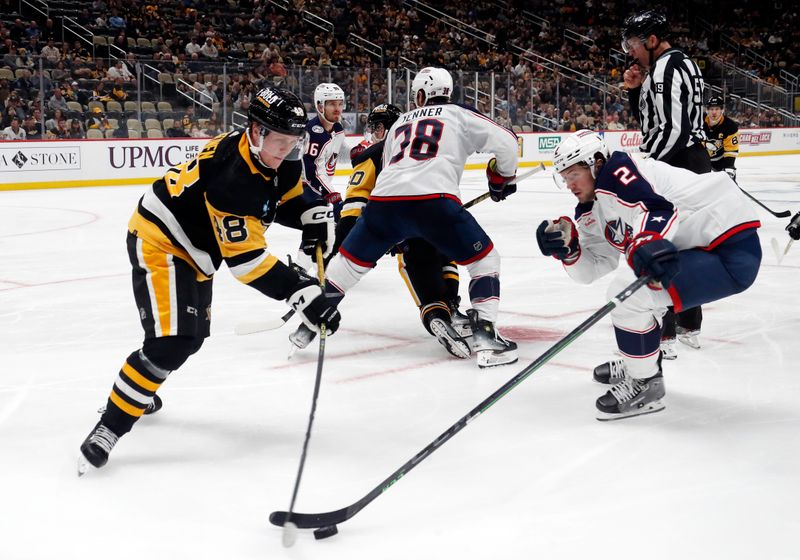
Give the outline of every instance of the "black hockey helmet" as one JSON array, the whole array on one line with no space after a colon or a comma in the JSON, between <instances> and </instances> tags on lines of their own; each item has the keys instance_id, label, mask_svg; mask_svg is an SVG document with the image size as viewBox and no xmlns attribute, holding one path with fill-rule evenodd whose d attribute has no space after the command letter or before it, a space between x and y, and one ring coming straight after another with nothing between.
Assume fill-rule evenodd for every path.
<instances>
[{"instance_id":1,"label":"black hockey helmet","mask_svg":"<svg viewBox=\"0 0 800 560\"><path fill-rule=\"evenodd\" d=\"M307 113L301 100L293 93L287 89L279 87L265 87L257 92L251 102L248 112L248 121L260 124L267 130L295 136L301 136L305 134L307 120Z\"/></svg>"},{"instance_id":2,"label":"black hockey helmet","mask_svg":"<svg viewBox=\"0 0 800 560\"><path fill-rule=\"evenodd\" d=\"M651 10L647 10L632 15L625 19L622 32L622 39L623 43L629 39L635 37L645 40L651 35L655 35L661 40L665 40L669 38L670 33L668 21L664 14Z\"/></svg>"},{"instance_id":3,"label":"black hockey helmet","mask_svg":"<svg viewBox=\"0 0 800 560\"><path fill-rule=\"evenodd\" d=\"M712 96L709 100L707 104L707 107L715 107L724 108L724 101L722 97L718 96Z\"/></svg>"},{"instance_id":4,"label":"black hockey helmet","mask_svg":"<svg viewBox=\"0 0 800 560\"><path fill-rule=\"evenodd\" d=\"M368 116L367 121L366 129L371 132L377 124L382 124L387 131L397 120L402 115L402 111L397 107L391 104L379 104L372 109Z\"/></svg>"}]
</instances>

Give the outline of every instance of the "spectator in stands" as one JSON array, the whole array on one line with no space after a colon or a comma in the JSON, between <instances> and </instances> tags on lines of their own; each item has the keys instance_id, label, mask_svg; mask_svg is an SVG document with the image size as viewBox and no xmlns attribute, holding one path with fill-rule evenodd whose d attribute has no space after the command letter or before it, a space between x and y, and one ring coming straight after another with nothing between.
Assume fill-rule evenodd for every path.
<instances>
[{"instance_id":1,"label":"spectator in stands","mask_svg":"<svg viewBox=\"0 0 800 560\"><path fill-rule=\"evenodd\" d=\"M3 56L1 64L5 67L9 67L10 69L15 70L21 63L18 53L18 49L12 44L8 47L8 51Z\"/></svg>"},{"instance_id":2,"label":"spectator in stands","mask_svg":"<svg viewBox=\"0 0 800 560\"><path fill-rule=\"evenodd\" d=\"M214 43L212 37L207 37L204 44L200 50L201 54L207 58L217 59L218 55L218 50Z\"/></svg>"},{"instance_id":3,"label":"spectator in stands","mask_svg":"<svg viewBox=\"0 0 800 560\"><path fill-rule=\"evenodd\" d=\"M33 115L29 115L25 120L22 127L26 135L26 140L42 140L41 127L41 123L37 122L36 121Z\"/></svg>"},{"instance_id":4,"label":"spectator in stands","mask_svg":"<svg viewBox=\"0 0 800 560\"><path fill-rule=\"evenodd\" d=\"M111 127L103 111L100 107L96 106L92 108L89 116L86 120L86 129L96 129L104 131Z\"/></svg>"},{"instance_id":5,"label":"spectator in stands","mask_svg":"<svg viewBox=\"0 0 800 560\"><path fill-rule=\"evenodd\" d=\"M12 91L8 98L6 107L4 113L5 117L3 122L5 126L9 126L12 118L17 117L21 123L23 121L26 115L23 105L18 93Z\"/></svg>"},{"instance_id":6,"label":"spectator in stands","mask_svg":"<svg viewBox=\"0 0 800 560\"><path fill-rule=\"evenodd\" d=\"M32 69L35 65L33 57L29 53L28 49L24 48L18 48L17 51L16 69L25 68Z\"/></svg>"},{"instance_id":7,"label":"spectator in stands","mask_svg":"<svg viewBox=\"0 0 800 560\"><path fill-rule=\"evenodd\" d=\"M53 114L53 116L45 121L45 130L49 132L57 129L59 120L65 119L65 113L60 109L56 109Z\"/></svg>"},{"instance_id":8,"label":"spectator in stands","mask_svg":"<svg viewBox=\"0 0 800 560\"><path fill-rule=\"evenodd\" d=\"M203 48L199 45L197 41L197 37L193 36L187 44L186 43L185 49L186 55L191 58L192 55L199 54Z\"/></svg>"},{"instance_id":9,"label":"spectator in stands","mask_svg":"<svg viewBox=\"0 0 800 560\"><path fill-rule=\"evenodd\" d=\"M48 132L48 137L55 139L69 139L69 130L66 118L62 118L58 120L55 128Z\"/></svg>"},{"instance_id":10,"label":"spectator in stands","mask_svg":"<svg viewBox=\"0 0 800 560\"><path fill-rule=\"evenodd\" d=\"M614 131L620 131L625 130L625 126L620 122L620 117L618 112L613 112L608 116L607 129Z\"/></svg>"},{"instance_id":11,"label":"spectator in stands","mask_svg":"<svg viewBox=\"0 0 800 560\"><path fill-rule=\"evenodd\" d=\"M110 16L107 21L109 28L113 30L124 30L127 25L125 18L120 14L116 8L112 8Z\"/></svg>"},{"instance_id":12,"label":"spectator in stands","mask_svg":"<svg viewBox=\"0 0 800 560\"><path fill-rule=\"evenodd\" d=\"M273 56L270 62L269 69L269 73L273 76L280 79L276 83L276 84L285 79L288 74L288 72L283 62L283 59L279 56Z\"/></svg>"},{"instance_id":13,"label":"spectator in stands","mask_svg":"<svg viewBox=\"0 0 800 560\"><path fill-rule=\"evenodd\" d=\"M85 138L85 134L81 122L77 119L72 119L69 126L68 131L67 137L71 139L80 139Z\"/></svg>"},{"instance_id":14,"label":"spectator in stands","mask_svg":"<svg viewBox=\"0 0 800 560\"><path fill-rule=\"evenodd\" d=\"M202 130L202 135L208 137L214 137L222 133L223 131L220 125L217 114L213 113L208 120L205 126Z\"/></svg>"},{"instance_id":15,"label":"spectator in stands","mask_svg":"<svg viewBox=\"0 0 800 560\"><path fill-rule=\"evenodd\" d=\"M124 83L122 78L117 78L111 88L111 91L109 95L111 99L117 101L121 103L127 100L128 95L124 87Z\"/></svg>"},{"instance_id":16,"label":"spectator in stands","mask_svg":"<svg viewBox=\"0 0 800 560\"><path fill-rule=\"evenodd\" d=\"M61 59L61 53L59 49L55 46L54 39L50 38L47 43L42 49L41 54L45 62L45 66L49 68L54 67L57 62Z\"/></svg>"},{"instance_id":17,"label":"spectator in stands","mask_svg":"<svg viewBox=\"0 0 800 560\"><path fill-rule=\"evenodd\" d=\"M39 83L34 83L31 78L31 72L24 68L20 73L19 77L12 82L11 86L21 97L26 99L32 97L32 90L38 87Z\"/></svg>"},{"instance_id":18,"label":"spectator in stands","mask_svg":"<svg viewBox=\"0 0 800 560\"><path fill-rule=\"evenodd\" d=\"M26 131L21 127L19 118L15 116L11 120L9 126L2 130L2 138L5 140L26 140Z\"/></svg>"},{"instance_id":19,"label":"spectator in stands","mask_svg":"<svg viewBox=\"0 0 800 560\"><path fill-rule=\"evenodd\" d=\"M60 82L65 80L69 78L70 74L68 70L66 69L64 61L60 60L56 65L50 72L51 77L54 83ZM78 74L79 70L75 72Z\"/></svg>"},{"instance_id":20,"label":"spectator in stands","mask_svg":"<svg viewBox=\"0 0 800 560\"><path fill-rule=\"evenodd\" d=\"M180 125L183 130L185 136L189 137L192 136L192 132L196 129L198 124L195 114L195 109L193 105L188 106L184 115L180 121Z\"/></svg>"},{"instance_id":21,"label":"spectator in stands","mask_svg":"<svg viewBox=\"0 0 800 560\"><path fill-rule=\"evenodd\" d=\"M37 65L34 69L33 74L30 79L33 85L33 88L43 91L47 92L52 90L52 81L46 74L42 74Z\"/></svg>"},{"instance_id":22,"label":"spectator in stands","mask_svg":"<svg viewBox=\"0 0 800 560\"><path fill-rule=\"evenodd\" d=\"M108 69L107 76L108 78L115 81L122 80L123 82L128 81L134 81L134 75L130 72L128 68L121 59L118 59L112 67Z\"/></svg>"},{"instance_id":23,"label":"spectator in stands","mask_svg":"<svg viewBox=\"0 0 800 560\"><path fill-rule=\"evenodd\" d=\"M559 130L567 132L573 132L577 130L577 124L575 120L571 115L570 110L565 110L563 114L562 118L559 124Z\"/></svg>"},{"instance_id":24,"label":"spectator in stands","mask_svg":"<svg viewBox=\"0 0 800 560\"><path fill-rule=\"evenodd\" d=\"M41 31L38 26L37 22L35 20L31 20L25 34L28 40L40 37Z\"/></svg>"},{"instance_id":25,"label":"spectator in stands","mask_svg":"<svg viewBox=\"0 0 800 560\"><path fill-rule=\"evenodd\" d=\"M66 111L68 107L67 105L67 101L64 97L61 88L57 86L53 88L53 93L49 100L48 105L49 110L53 111L57 109L61 109L62 111Z\"/></svg>"}]
</instances>

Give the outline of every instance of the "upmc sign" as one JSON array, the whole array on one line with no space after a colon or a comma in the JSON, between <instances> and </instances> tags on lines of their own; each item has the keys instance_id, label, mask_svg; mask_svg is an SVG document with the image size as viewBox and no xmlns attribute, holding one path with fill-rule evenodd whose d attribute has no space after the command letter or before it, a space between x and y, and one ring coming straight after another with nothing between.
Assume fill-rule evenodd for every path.
<instances>
[{"instance_id":1,"label":"upmc sign","mask_svg":"<svg viewBox=\"0 0 800 560\"><path fill-rule=\"evenodd\" d=\"M115 146L108 146L108 160L111 167L115 169L162 169L177 166L193 158L199 152L200 146L196 145L148 145Z\"/></svg>"}]
</instances>

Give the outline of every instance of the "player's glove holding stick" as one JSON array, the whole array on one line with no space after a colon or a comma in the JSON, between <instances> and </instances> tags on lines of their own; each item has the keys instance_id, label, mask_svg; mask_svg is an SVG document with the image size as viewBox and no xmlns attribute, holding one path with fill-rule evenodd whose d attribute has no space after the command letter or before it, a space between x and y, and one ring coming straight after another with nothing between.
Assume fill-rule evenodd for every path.
<instances>
[{"instance_id":1,"label":"player's glove holding stick","mask_svg":"<svg viewBox=\"0 0 800 560\"><path fill-rule=\"evenodd\" d=\"M506 176L500 175L496 169L496 158L492 158L487 164L486 171L490 195L493 201L498 202L516 192L517 188L515 183L516 175Z\"/></svg>"},{"instance_id":2,"label":"player's glove holding stick","mask_svg":"<svg viewBox=\"0 0 800 560\"><path fill-rule=\"evenodd\" d=\"M562 216L555 220L544 220L538 227L536 233L537 242L540 250L544 255L553 257L569 265L577 261L581 250L577 228L574 223L569 217Z\"/></svg>"},{"instance_id":3,"label":"player's glove holding stick","mask_svg":"<svg viewBox=\"0 0 800 560\"><path fill-rule=\"evenodd\" d=\"M315 249L318 243L323 249L323 257L327 257L331 252L333 248L335 237L335 226L333 210L332 206L329 205L325 206L318 206L307 210L301 214L302 233L301 248L304 254L314 257Z\"/></svg>"}]
</instances>

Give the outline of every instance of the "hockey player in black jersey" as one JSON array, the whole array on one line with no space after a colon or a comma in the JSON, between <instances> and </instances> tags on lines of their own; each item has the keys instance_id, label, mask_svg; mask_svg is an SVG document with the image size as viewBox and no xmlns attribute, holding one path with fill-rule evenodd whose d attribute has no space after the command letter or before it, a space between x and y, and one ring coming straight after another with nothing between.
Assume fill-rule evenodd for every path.
<instances>
[{"instance_id":1,"label":"hockey player in black jersey","mask_svg":"<svg viewBox=\"0 0 800 560\"><path fill-rule=\"evenodd\" d=\"M722 98L715 96L710 99L707 105L707 114L704 120L704 128L707 140L705 145L710 157L713 171L725 171L732 179L736 180L736 173L735 162L738 155L739 145L739 125L724 114L724 102Z\"/></svg>"},{"instance_id":2,"label":"hockey player in black jersey","mask_svg":"<svg viewBox=\"0 0 800 560\"><path fill-rule=\"evenodd\" d=\"M116 378L102 416L81 446L78 473L105 465L112 448L142 415L157 410L162 404L156 393L167 377L197 351L209 335L213 276L224 261L237 279L272 298L285 300L312 330L325 323L329 335L336 331L340 317L338 311L328 303L316 281L303 277L268 252L264 234L272 222L302 230L303 250L312 255L319 244L326 255L332 250L334 225L332 207L316 192L302 185L300 159L305 148L307 115L301 100L282 88L265 88L258 92L250 105L248 128L213 138L194 159L171 169L143 195L129 223L127 244L132 270L134 296L145 335L142 347L129 355Z\"/></svg>"}]
</instances>

